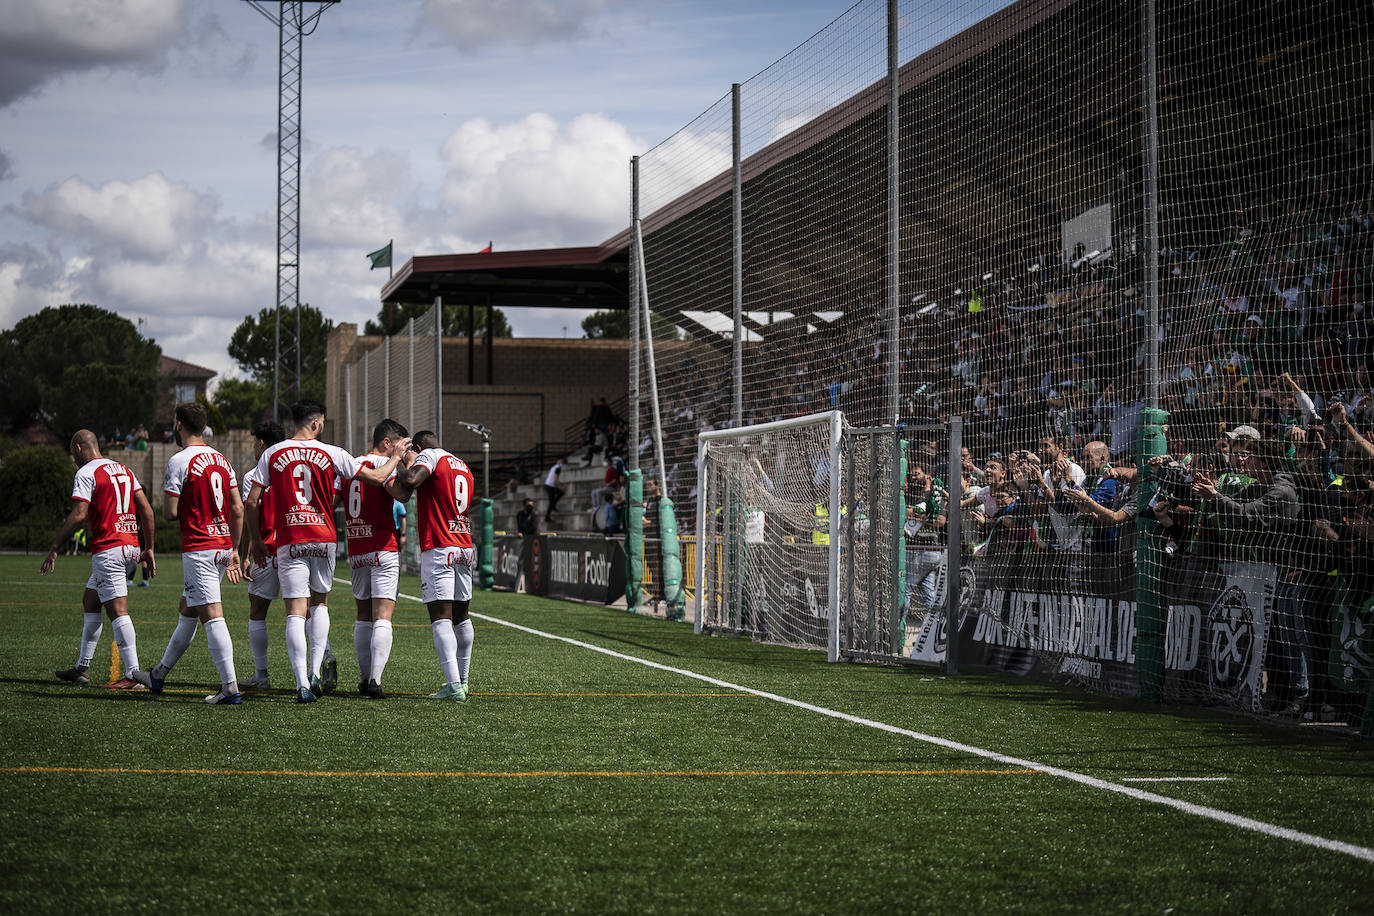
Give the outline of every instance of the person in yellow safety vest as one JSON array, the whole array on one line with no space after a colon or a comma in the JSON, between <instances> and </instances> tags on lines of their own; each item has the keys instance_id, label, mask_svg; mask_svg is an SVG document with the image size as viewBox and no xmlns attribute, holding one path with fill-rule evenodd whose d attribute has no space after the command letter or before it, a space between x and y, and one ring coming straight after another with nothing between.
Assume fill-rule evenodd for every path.
<instances>
[{"instance_id":1,"label":"person in yellow safety vest","mask_svg":"<svg viewBox=\"0 0 1374 916\"><path fill-rule=\"evenodd\" d=\"M811 539L811 544L826 546L830 544L829 529L830 516L828 504L817 502L813 518L813 528ZM841 506L841 521L848 515L846 506Z\"/></svg>"}]
</instances>

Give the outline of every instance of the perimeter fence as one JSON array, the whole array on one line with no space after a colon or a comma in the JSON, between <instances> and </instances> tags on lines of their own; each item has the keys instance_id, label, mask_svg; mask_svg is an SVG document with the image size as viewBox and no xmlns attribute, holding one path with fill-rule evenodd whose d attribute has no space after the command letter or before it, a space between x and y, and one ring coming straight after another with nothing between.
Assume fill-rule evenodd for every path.
<instances>
[{"instance_id":1,"label":"perimeter fence","mask_svg":"<svg viewBox=\"0 0 1374 916\"><path fill-rule=\"evenodd\" d=\"M938 444L910 434L907 550L930 550L954 510L962 513L963 660L1104 691L1211 704L1298 720L1369 724L1374 646L1374 266L1374 6L1360 1L1023 0L1015 3L861 0L795 50L737 87L636 161L634 215L643 217L643 259L651 310L677 324L689 342L658 354L665 474L685 531L697 516L694 461L700 432L841 409L851 427L962 423L966 455L961 480L942 480ZM908 581L909 617L938 589ZM901 654L930 658L911 626Z\"/></svg>"}]
</instances>

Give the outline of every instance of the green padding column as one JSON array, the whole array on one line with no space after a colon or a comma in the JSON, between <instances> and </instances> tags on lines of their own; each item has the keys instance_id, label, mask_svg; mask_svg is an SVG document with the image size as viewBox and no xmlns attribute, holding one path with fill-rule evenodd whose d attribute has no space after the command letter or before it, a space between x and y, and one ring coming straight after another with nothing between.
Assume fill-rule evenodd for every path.
<instances>
[{"instance_id":1,"label":"green padding column","mask_svg":"<svg viewBox=\"0 0 1374 916\"><path fill-rule=\"evenodd\" d=\"M897 620L893 630L894 637L893 654L901 655L905 647L906 625L906 615L904 605L906 590L906 556L904 527L906 518L905 487L908 473L908 441L903 437L899 442L899 456L900 474L896 495L897 512L896 532L894 532L896 565L895 590L893 605Z\"/></svg>"},{"instance_id":2,"label":"green padding column","mask_svg":"<svg viewBox=\"0 0 1374 916\"><path fill-rule=\"evenodd\" d=\"M662 539L661 550L661 579L663 593L667 607L666 617L670 620L683 620L685 616L685 596L682 583L682 564L673 501L665 496L660 499L659 508L660 535Z\"/></svg>"},{"instance_id":3,"label":"green padding column","mask_svg":"<svg viewBox=\"0 0 1374 916\"><path fill-rule=\"evenodd\" d=\"M642 471L638 469L629 470L627 489L627 504L628 510L625 528L626 576L626 608L628 612L637 613L640 601L643 573L643 515L644 509Z\"/></svg>"},{"instance_id":4,"label":"green padding column","mask_svg":"<svg viewBox=\"0 0 1374 916\"><path fill-rule=\"evenodd\" d=\"M492 499L485 498L480 501L480 544L478 558L479 584L481 589L488 590L492 588L494 580L493 557L494 535L494 511Z\"/></svg>"},{"instance_id":5,"label":"green padding column","mask_svg":"<svg viewBox=\"0 0 1374 916\"><path fill-rule=\"evenodd\" d=\"M1168 412L1150 407L1142 411L1137 464L1138 533L1137 556L1136 672L1140 699L1150 702L1161 702L1164 679L1164 647L1167 612L1167 600L1163 590L1165 582L1163 536L1159 525L1146 509L1158 486L1147 464L1151 458L1167 454L1166 435Z\"/></svg>"}]
</instances>

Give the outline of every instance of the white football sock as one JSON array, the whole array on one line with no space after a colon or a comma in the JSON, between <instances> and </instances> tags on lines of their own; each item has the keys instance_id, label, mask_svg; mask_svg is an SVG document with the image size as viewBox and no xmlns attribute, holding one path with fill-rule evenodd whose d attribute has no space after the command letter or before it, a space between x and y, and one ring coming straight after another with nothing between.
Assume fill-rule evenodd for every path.
<instances>
[{"instance_id":1,"label":"white football sock","mask_svg":"<svg viewBox=\"0 0 1374 916\"><path fill-rule=\"evenodd\" d=\"M223 691L227 694L239 693L233 658L233 647L227 624L224 618L211 618L206 623L204 629L211 657L220 676Z\"/></svg>"},{"instance_id":2,"label":"white football sock","mask_svg":"<svg viewBox=\"0 0 1374 916\"><path fill-rule=\"evenodd\" d=\"M381 685L383 671L389 659L393 639L392 622L388 620L379 620L372 623L370 650L369 679Z\"/></svg>"},{"instance_id":3,"label":"white football sock","mask_svg":"<svg viewBox=\"0 0 1374 916\"><path fill-rule=\"evenodd\" d=\"M118 647L126 678L131 670L139 668L134 626L129 616L123 615L113 619L111 623L113 639Z\"/></svg>"},{"instance_id":4,"label":"white football sock","mask_svg":"<svg viewBox=\"0 0 1374 916\"><path fill-rule=\"evenodd\" d=\"M464 620L454 627L456 642L456 659L461 680L466 685L468 678L471 652L474 640L474 628L470 618Z\"/></svg>"},{"instance_id":5,"label":"white football sock","mask_svg":"<svg viewBox=\"0 0 1374 916\"><path fill-rule=\"evenodd\" d=\"M249 620L248 625L249 641L257 677L264 678L268 676L267 660L269 640L266 620Z\"/></svg>"},{"instance_id":6,"label":"white football sock","mask_svg":"<svg viewBox=\"0 0 1374 916\"><path fill-rule=\"evenodd\" d=\"M309 679L307 671L307 660L306 618L295 615L287 615L286 620L285 641L289 662L298 688L309 687Z\"/></svg>"},{"instance_id":7,"label":"white football sock","mask_svg":"<svg viewBox=\"0 0 1374 916\"><path fill-rule=\"evenodd\" d=\"M90 668L103 628L103 615L99 612L94 613L83 613L83 626L78 659L75 667L86 669Z\"/></svg>"},{"instance_id":8,"label":"white football sock","mask_svg":"<svg viewBox=\"0 0 1374 916\"><path fill-rule=\"evenodd\" d=\"M189 646L194 637L198 623L197 618L178 615L177 623L161 662L152 673L160 679L165 678Z\"/></svg>"},{"instance_id":9,"label":"white football sock","mask_svg":"<svg viewBox=\"0 0 1374 916\"><path fill-rule=\"evenodd\" d=\"M432 622L432 636L445 684L455 685L462 684L456 657L457 643L451 619L442 618Z\"/></svg>"},{"instance_id":10,"label":"white football sock","mask_svg":"<svg viewBox=\"0 0 1374 916\"><path fill-rule=\"evenodd\" d=\"M313 676L320 676L323 662L328 646L328 639L330 620L327 605L316 605L309 608L309 673Z\"/></svg>"},{"instance_id":11,"label":"white football sock","mask_svg":"<svg viewBox=\"0 0 1374 916\"><path fill-rule=\"evenodd\" d=\"M371 642L373 637L374 625L371 621L355 621L353 638L356 657L359 669L359 681L365 683L369 680L371 667Z\"/></svg>"}]
</instances>

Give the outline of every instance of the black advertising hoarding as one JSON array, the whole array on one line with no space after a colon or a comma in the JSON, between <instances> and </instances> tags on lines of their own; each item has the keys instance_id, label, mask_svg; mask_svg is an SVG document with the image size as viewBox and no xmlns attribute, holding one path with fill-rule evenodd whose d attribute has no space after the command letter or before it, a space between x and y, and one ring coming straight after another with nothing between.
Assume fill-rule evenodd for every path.
<instances>
[{"instance_id":1,"label":"black advertising hoarding","mask_svg":"<svg viewBox=\"0 0 1374 916\"><path fill-rule=\"evenodd\" d=\"M525 560L525 537L518 535L503 535L495 537L493 547L493 586L498 589L513 591L517 588L519 579Z\"/></svg>"},{"instance_id":2,"label":"black advertising hoarding","mask_svg":"<svg viewBox=\"0 0 1374 916\"><path fill-rule=\"evenodd\" d=\"M527 593L608 604L625 596L625 553L620 541L597 537L557 536L538 535L530 540L525 558L525 585Z\"/></svg>"}]
</instances>

